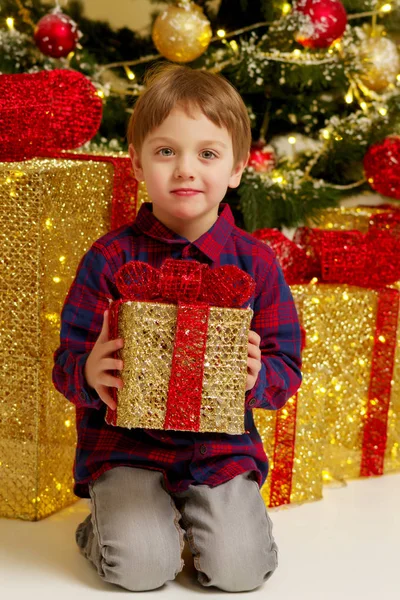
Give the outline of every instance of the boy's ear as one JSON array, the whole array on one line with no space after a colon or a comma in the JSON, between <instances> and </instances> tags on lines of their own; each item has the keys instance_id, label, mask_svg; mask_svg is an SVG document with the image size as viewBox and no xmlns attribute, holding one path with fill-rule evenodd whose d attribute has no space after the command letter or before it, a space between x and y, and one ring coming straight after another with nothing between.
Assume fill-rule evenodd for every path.
<instances>
[{"instance_id":1,"label":"boy's ear","mask_svg":"<svg viewBox=\"0 0 400 600\"><path fill-rule=\"evenodd\" d=\"M129 147L129 153L132 163L135 179L140 182L144 180L143 170L141 165L140 158L138 154L135 150L132 144L130 144Z\"/></svg>"},{"instance_id":2,"label":"boy's ear","mask_svg":"<svg viewBox=\"0 0 400 600\"><path fill-rule=\"evenodd\" d=\"M241 178L243 171L247 165L250 157L250 153L249 151L246 160L240 161L236 166L232 172L231 177L230 176L228 187L233 188L235 188L239 186L241 179Z\"/></svg>"}]
</instances>

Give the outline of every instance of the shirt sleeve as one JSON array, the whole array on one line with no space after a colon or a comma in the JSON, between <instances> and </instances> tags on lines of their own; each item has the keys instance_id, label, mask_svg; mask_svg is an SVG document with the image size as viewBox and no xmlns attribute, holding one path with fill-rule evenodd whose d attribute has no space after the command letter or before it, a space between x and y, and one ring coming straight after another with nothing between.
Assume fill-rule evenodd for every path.
<instances>
[{"instance_id":1,"label":"shirt sleeve","mask_svg":"<svg viewBox=\"0 0 400 600\"><path fill-rule=\"evenodd\" d=\"M115 288L110 267L102 249L94 246L84 255L78 267L76 275L65 300L61 315L60 347L54 352L54 364L52 374L53 383L57 390L78 407L89 407L99 409L103 403L95 390L89 387L84 377L84 366L102 328L104 311L109 307L110 300L115 297Z\"/></svg>"},{"instance_id":2,"label":"shirt sleeve","mask_svg":"<svg viewBox=\"0 0 400 600\"><path fill-rule=\"evenodd\" d=\"M289 287L285 280L281 269L275 257L271 267L267 272L258 295L254 304L254 315L250 328L260 335L261 340L260 345L262 366L254 387L246 393L246 408L280 409L290 397L295 394L301 383L301 333L299 321L293 298Z\"/></svg>"}]
</instances>

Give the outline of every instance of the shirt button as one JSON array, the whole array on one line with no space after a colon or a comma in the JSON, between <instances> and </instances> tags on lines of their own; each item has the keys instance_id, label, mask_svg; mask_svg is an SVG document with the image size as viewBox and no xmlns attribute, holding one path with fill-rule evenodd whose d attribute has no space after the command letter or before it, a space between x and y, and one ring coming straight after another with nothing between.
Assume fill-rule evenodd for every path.
<instances>
[{"instance_id":1,"label":"shirt button","mask_svg":"<svg viewBox=\"0 0 400 600\"><path fill-rule=\"evenodd\" d=\"M250 407L254 407L256 403L256 399L255 398L251 398L248 403L249 408Z\"/></svg>"},{"instance_id":2,"label":"shirt button","mask_svg":"<svg viewBox=\"0 0 400 600\"><path fill-rule=\"evenodd\" d=\"M207 453L207 448L204 444L200 446L200 452L203 456L204 455Z\"/></svg>"}]
</instances>

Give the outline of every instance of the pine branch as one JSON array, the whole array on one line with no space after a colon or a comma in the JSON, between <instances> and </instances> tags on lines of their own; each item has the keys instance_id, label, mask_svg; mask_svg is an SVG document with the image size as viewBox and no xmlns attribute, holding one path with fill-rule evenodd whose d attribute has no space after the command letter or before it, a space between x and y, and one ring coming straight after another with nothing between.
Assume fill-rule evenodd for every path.
<instances>
[{"instance_id":1,"label":"pine branch","mask_svg":"<svg viewBox=\"0 0 400 600\"><path fill-rule=\"evenodd\" d=\"M241 184L238 189L240 200L240 208L243 214L245 227L249 231L267 227L268 228L293 227L316 215L321 209L337 205L340 198L340 191L324 185L323 181L304 180L302 171L297 170L289 171L281 170L275 173L273 177L265 176L249 171L243 176Z\"/></svg>"}]
</instances>

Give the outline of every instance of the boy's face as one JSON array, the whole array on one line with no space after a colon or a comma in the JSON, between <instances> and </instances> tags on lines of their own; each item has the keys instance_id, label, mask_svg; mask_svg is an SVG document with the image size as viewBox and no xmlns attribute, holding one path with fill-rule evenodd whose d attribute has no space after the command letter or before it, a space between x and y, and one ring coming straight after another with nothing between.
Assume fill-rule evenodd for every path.
<instances>
[{"instance_id":1,"label":"boy's face","mask_svg":"<svg viewBox=\"0 0 400 600\"><path fill-rule=\"evenodd\" d=\"M140 157L131 144L129 148L136 180L145 181L148 193L152 202L154 215L168 227L177 233L193 241L208 230L218 218L218 208L226 193L228 187L234 188L239 185L242 173L247 161L234 166L232 142L229 132L224 128L220 128L213 123L199 110L192 109L193 118L188 116L182 109L178 108L172 110L160 126L150 132L145 138Z\"/></svg>"}]
</instances>

